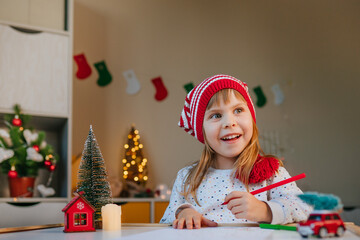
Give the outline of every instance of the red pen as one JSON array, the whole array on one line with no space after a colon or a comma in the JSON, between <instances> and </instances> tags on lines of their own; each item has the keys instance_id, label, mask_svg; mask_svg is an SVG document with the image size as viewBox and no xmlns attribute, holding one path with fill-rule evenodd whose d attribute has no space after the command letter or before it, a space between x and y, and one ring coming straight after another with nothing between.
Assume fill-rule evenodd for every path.
<instances>
[{"instance_id":1,"label":"red pen","mask_svg":"<svg viewBox=\"0 0 360 240\"><path fill-rule=\"evenodd\" d=\"M275 188L289 183L306 177L305 173L303 173L292 177L278 182L267 186L250 192L253 196L254 195L264 192L273 188ZM224 205L228 204L231 199L228 201L221 204Z\"/></svg>"}]
</instances>

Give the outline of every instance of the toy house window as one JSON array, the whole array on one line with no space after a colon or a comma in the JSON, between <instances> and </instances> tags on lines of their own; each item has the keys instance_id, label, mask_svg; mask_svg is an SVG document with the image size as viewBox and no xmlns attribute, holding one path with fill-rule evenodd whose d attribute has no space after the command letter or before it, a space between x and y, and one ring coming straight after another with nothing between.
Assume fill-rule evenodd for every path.
<instances>
[{"instance_id":1,"label":"toy house window","mask_svg":"<svg viewBox=\"0 0 360 240\"><path fill-rule=\"evenodd\" d=\"M74 214L75 219L74 220L74 225L76 226L80 226L87 225L87 214L85 213L78 213Z\"/></svg>"}]
</instances>

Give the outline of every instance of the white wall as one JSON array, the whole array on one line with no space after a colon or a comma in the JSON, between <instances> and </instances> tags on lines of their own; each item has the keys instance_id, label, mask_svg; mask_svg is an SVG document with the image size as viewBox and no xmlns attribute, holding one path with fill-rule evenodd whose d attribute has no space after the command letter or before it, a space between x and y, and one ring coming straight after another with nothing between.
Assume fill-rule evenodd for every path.
<instances>
[{"instance_id":1,"label":"white wall","mask_svg":"<svg viewBox=\"0 0 360 240\"><path fill-rule=\"evenodd\" d=\"M158 0L110 0L106 1L88 0L76 0L74 16L74 54L84 52L94 71L88 79L81 81L74 77L73 138L73 155L82 152L89 127L92 123L110 174L116 176L121 175L120 164L124 151L122 147L132 123L139 129L145 153L149 160L150 175L149 188L159 183L171 185L179 169L199 158L203 146L176 126L186 93L182 86L191 81L197 84L205 78L218 73L230 74L248 83L250 89L258 85L262 86L269 101L263 108L257 108L257 118L261 133L278 134L281 155L285 157L285 165L291 174L307 173L308 177L298 183L302 189L338 194L346 205L360 206L360 183L355 176L360 168L357 152L359 148L359 126L360 114L357 110L359 101L356 96L359 88L360 64L360 1L321 0L313 1L264 0L260 1ZM114 80L109 86L101 88L96 83L98 76L92 63L105 60ZM126 93L127 84L121 72L133 68L141 84L141 92L131 96ZM164 101L158 102L154 99L155 91L150 79L158 76L162 77L169 93ZM274 106L271 85L280 83L285 95L285 102L279 106Z\"/></svg>"}]
</instances>

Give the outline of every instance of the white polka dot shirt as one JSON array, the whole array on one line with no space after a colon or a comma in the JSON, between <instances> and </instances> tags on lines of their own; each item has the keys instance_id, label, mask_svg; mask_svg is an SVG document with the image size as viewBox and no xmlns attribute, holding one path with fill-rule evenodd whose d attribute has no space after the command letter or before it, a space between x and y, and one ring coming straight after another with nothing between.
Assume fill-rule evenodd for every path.
<instances>
[{"instance_id":1,"label":"white polka dot shirt","mask_svg":"<svg viewBox=\"0 0 360 240\"><path fill-rule=\"evenodd\" d=\"M242 182L232 176L232 169L225 170L210 168L207 174L197 190L197 197L201 207L197 204L191 195L187 202L181 193L183 190L183 184L185 181L187 173L192 166L188 166L180 170L175 181L170 199L169 205L166 210L160 222L161 223L172 223L175 219L175 214L179 207L192 207L206 218L219 223L245 223L250 221L243 219L236 219L234 215L227 209L226 205L221 205L227 195L233 191L246 191L246 188ZM298 222L306 219L312 210L312 208L300 200L297 195L303 193L297 186L295 182L287 184L256 195L256 198L267 203L271 210L273 218L271 224L284 224L294 222ZM249 190L252 191L291 177L284 167L279 167L278 173L269 179L258 183L249 185Z\"/></svg>"}]
</instances>

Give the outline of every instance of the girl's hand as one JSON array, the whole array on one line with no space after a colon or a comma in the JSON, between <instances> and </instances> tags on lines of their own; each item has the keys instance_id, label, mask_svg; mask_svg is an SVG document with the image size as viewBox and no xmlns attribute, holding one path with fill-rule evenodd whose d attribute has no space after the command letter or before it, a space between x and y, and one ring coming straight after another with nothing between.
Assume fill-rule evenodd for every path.
<instances>
[{"instance_id":1,"label":"girl's hand","mask_svg":"<svg viewBox=\"0 0 360 240\"><path fill-rule=\"evenodd\" d=\"M271 223L272 219L272 213L270 208L265 202L261 201L256 198L251 194L247 192L234 191L225 197L225 201L229 201L227 207L234 215L238 219L246 219L255 222L262 222Z\"/></svg>"},{"instance_id":2,"label":"girl's hand","mask_svg":"<svg viewBox=\"0 0 360 240\"><path fill-rule=\"evenodd\" d=\"M204 217L198 212L192 208L185 208L178 214L177 219L173 221L173 228L177 229L181 229L185 228L190 229L194 229L192 228L198 229L202 227L203 226L216 227L217 223L210 220Z\"/></svg>"}]
</instances>

